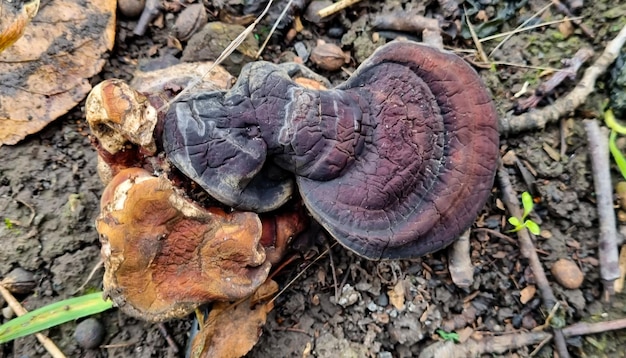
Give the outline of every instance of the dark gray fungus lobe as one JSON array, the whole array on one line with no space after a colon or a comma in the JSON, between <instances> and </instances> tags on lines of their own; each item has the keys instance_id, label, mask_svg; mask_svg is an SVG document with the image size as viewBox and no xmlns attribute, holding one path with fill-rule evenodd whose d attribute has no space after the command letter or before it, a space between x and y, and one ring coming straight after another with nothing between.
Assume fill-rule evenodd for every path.
<instances>
[{"instance_id":1,"label":"dark gray fungus lobe","mask_svg":"<svg viewBox=\"0 0 626 358\"><path fill-rule=\"evenodd\" d=\"M166 116L164 139L166 152L175 166L223 203L242 209L258 211L272 210L288 199L293 187L286 172L294 173L301 196L312 216L334 237L346 247L369 259L417 257L440 249L448 245L473 222L489 196L493 181L498 153L498 137L496 112L488 92L475 71L461 59L455 55L413 42L394 42L380 48L342 85L326 91L306 89L295 84L281 66L260 62L246 66L235 86L228 92L199 93L174 104ZM254 136L249 136L250 126L254 126Z\"/></svg>"}]
</instances>

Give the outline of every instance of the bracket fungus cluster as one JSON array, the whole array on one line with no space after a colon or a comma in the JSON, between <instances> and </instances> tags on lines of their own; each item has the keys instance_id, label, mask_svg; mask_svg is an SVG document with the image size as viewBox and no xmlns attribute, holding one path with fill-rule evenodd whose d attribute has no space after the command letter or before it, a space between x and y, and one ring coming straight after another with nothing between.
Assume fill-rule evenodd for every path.
<instances>
[{"instance_id":1,"label":"bracket fungus cluster","mask_svg":"<svg viewBox=\"0 0 626 358\"><path fill-rule=\"evenodd\" d=\"M473 222L491 190L498 151L497 116L489 94L475 71L457 56L411 42L395 42L379 48L345 83L331 90L310 90L297 85L281 67L264 62L252 63L244 69L234 87L230 91L197 93L173 104L165 118L163 144L166 155L175 166L214 197L226 204L243 210L266 211L282 204L289 196L291 177L278 174L269 179L269 174L282 170L293 174L304 203L311 214L335 239L358 254L371 259L416 257L445 247Z\"/></svg>"},{"instance_id":2,"label":"bracket fungus cluster","mask_svg":"<svg viewBox=\"0 0 626 358\"><path fill-rule=\"evenodd\" d=\"M498 155L497 115L489 94L475 71L458 56L413 42L393 42L378 49L345 83L328 90L304 88L292 79L296 74L315 77L301 67L258 62L247 65L231 90L195 90L171 105L166 113L155 112L164 102L163 96L140 94L120 82L106 81L94 89L87 102L88 119L97 138L95 144L112 178L102 198L102 213L97 222L106 262L105 289L120 306L129 306L128 313L155 320L184 315L199 304L212 300L232 300L247 296L265 280L271 264L279 260L290 238L304 229L304 215L283 209L297 190L308 213L344 246L369 259L413 258L444 248L472 223L490 194ZM211 205L196 202L190 191L200 189L211 198ZM127 118L141 121L125 128ZM139 135L145 129L151 140Z\"/></svg>"}]
</instances>

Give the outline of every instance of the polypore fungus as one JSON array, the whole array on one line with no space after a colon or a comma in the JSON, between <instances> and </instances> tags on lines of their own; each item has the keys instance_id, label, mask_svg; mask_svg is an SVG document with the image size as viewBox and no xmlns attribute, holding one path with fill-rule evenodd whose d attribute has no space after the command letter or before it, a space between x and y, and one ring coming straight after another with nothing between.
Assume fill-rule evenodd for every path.
<instances>
[{"instance_id":1,"label":"polypore fungus","mask_svg":"<svg viewBox=\"0 0 626 358\"><path fill-rule=\"evenodd\" d=\"M259 211L271 210L285 202L290 189L288 172L294 173L301 196L310 213L343 245L361 255L371 259L416 257L445 247L471 224L489 196L493 181L498 153L498 137L496 112L489 95L476 72L460 58L452 54L412 42L395 42L380 48L342 85L330 90L305 89L294 82L285 67L265 62L251 63L244 68L235 86L229 91L200 92L186 97L172 106L166 115L163 134L164 149L170 161L180 170L218 200L235 208Z\"/></svg>"},{"instance_id":2,"label":"polypore fungus","mask_svg":"<svg viewBox=\"0 0 626 358\"><path fill-rule=\"evenodd\" d=\"M102 212L96 223L102 245L102 253L106 267L104 279L105 293L127 313L147 320L158 321L186 315L200 304L217 300L236 300L252 294L267 278L271 265L260 242L262 235L261 221L256 214L248 212L234 212L228 215L219 209L205 209L189 201L164 177L154 177L143 169L131 168L123 170L109 183L102 196Z\"/></svg>"}]
</instances>

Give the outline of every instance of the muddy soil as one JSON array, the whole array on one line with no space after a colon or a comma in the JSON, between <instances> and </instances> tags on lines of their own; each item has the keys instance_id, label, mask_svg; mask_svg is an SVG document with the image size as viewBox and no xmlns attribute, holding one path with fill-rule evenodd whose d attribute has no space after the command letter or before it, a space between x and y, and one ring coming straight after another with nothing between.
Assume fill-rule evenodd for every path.
<instances>
[{"instance_id":1,"label":"muddy soil","mask_svg":"<svg viewBox=\"0 0 626 358\"><path fill-rule=\"evenodd\" d=\"M303 249L304 255L282 270L276 279L287 290L279 297L251 357L415 357L430 344L441 339L438 330L460 331L467 327L483 336L530 330L544 323L546 315L538 293L521 303L522 290L535 282L526 259L521 258L515 235L509 233L498 187L494 192L474 226L471 237L471 253L475 282L467 289L459 289L451 282L445 250L419 259L378 262L366 261L326 239ZM101 269L85 284L86 279L99 260L98 235L94 228L102 186L96 172L96 155L92 149L81 106L17 145L0 147L0 278L18 266L34 273L37 285L32 293L18 296L28 310L83 293L101 289ZM538 200L531 218L542 226L535 245L558 298L565 307L564 324L626 317L626 295L618 294L611 303L603 303L597 255L598 222L587 146L581 118L600 118L603 101L607 98L607 88L603 81L581 110L544 130L501 139L501 154L513 151L534 179L525 182L517 165L507 166L517 192L530 191ZM412 38L414 34L372 30L372 16L402 9L461 24L460 17L445 12L436 2L399 1L364 1L327 22L303 20L304 29L292 40L286 38L290 23L275 35L262 58L276 62L296 57L336 83L343 80L374 48L399 35ZM589 39L578 27L550 27L514 35L492 58L496 61L534 66L561 68L561 59L571 57L582 45L593 47L598 55L626 22L626 6L602 1L586 2L579 12L595 36ZM102 348L82 350L73 338L76 321L46 331L68 357L184 357L192 318L167 322L164 326L180 350L176 354L156 325L132 319L114 309L95 316L105 325L106 335ZM103 71L92 83L114 77L129 80L138 66L156 57L182 57L169 36L179 13L171 6L150 27L145 36L132 36L136 21L119 14L116 45ZM516 2L485 1L464 4L474 21L487 37L487 20L507 16L492 23L495 32L510 31L549 2L545 1ZM526 67L498 65L479 71L492 91L501 115L511 110L515 95L527 80L533 89L547 73ZM626 335L623 331L568 339L570 353L576 356L626 357ZM323 71L305 59L319 38L343 47L353 58L343 71ZM583 286L568 291L554 281L550 269L554 262L564 257L573 260L584 273ZM47 355L32 335L0 346L0 357L42 357ZM443 37L451 49L474 49L472 42L455 33L455 38ZM257 32L261 41L286 1L281 1ZM232 3L240 16L242 9L238 1L204 2L212 17L221 5ZM539 106L547 105L574 86L576 81L568 81ZM506 356L529 356L535 345L502 354ZM544 21L563 18L555 9L550 9L540 18ZM554 356L550 343L537 352L540 357ZM509 240L480 229L491 229L509 236ZM330 253L312 261L329 246ZM497 42L484 44L490 51Z\"/></svg>"}]
</instances>

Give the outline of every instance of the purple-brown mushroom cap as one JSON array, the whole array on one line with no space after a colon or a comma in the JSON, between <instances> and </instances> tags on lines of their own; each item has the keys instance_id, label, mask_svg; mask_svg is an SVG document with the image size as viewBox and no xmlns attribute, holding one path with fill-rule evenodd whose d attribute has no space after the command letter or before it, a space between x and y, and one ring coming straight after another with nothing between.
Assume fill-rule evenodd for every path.
<instances>
[{"instance_id":1,"label":"purple-brown mushroom cap","mask_svg":"<svg viewBox=\"0 0 626 358\"><path fill-rule=\"evenodd\" d=\"M297 184L307 207L315 219L346 247L370 259L417 257L440 249L452 243L461 232L471 225L490 195L498 156L497 114L489 93L476 72L458 56L426 46L408 42L395 42L381 48L360 67L347 82L336 89L345 90L366 88L369 93L370 111L375 127L366 138L363 151L355 160L353 166L339 177L328 181L318 181L298 176Z\"/></svg>"},{"instance_id":2,"label":"purple-brown mushroom cap","mask_svg":"<svg viewBox=\"0 0 626 358\"><path fill-rule=\"evenodd\" d=\"M493 181L498 153L498 136L496 112L488 92L475 71L458 56L412 42L395 42L379 48L344 84L330 90L306 89L296 84L282 67L264 62L251 63L243 71L233 89L227 92L200 93L174 104L166 116L163 147L174 165L218 199L231 206L260 211L255 206L266 192L249 183L264 182L267 170L278 167L295 174L300 193L307 208L315 219L345 246L359 254L371 259L416 257L445 247L472 223L488 198Z\"/></svg>"}]
</instances>

